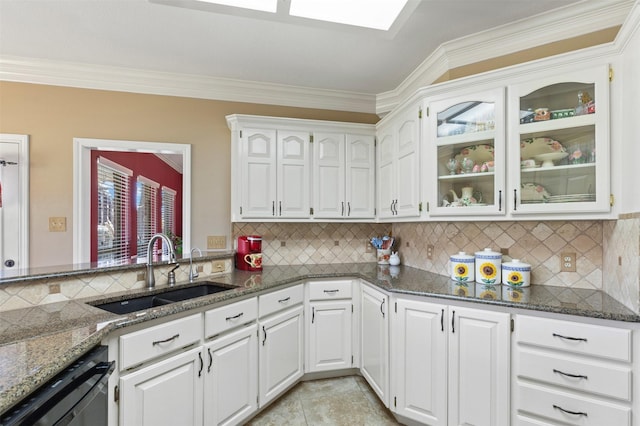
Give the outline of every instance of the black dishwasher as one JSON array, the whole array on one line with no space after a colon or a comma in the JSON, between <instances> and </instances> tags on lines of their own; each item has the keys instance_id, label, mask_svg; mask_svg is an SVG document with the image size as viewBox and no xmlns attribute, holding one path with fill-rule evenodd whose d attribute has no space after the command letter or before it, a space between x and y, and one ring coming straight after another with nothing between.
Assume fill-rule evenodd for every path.
<instances>
[{"instance_id":1,"label":"black dishwasher","mask_svg":"<svg viewBox=\"0 0 640 426\"><path fill-rule=\"evenodd\" d=\"M108 378L114 369L115 361L108 362L108 347L98 345L29 396L23 401L0 417L0 426L27 425L47 426L52 425L61 426L65 425L80 426L89 425L94 426L107 425L107 394Z\"/></svg>"}]
</instances>

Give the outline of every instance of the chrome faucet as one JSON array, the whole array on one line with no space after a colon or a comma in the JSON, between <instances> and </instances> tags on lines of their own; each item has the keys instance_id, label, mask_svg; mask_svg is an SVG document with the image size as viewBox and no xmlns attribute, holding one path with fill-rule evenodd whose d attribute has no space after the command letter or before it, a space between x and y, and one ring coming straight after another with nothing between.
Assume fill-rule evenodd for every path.
<instances>
[{"instance_id":1,"label":"chrome faucet","mask_svg":"<svg viewBox=\"0 0 640 426\"><path fill-rule=\"evenodd\" d=\"M193 280L199 276L198 271L193 269L193 254L196 249L199 253L199 256L202 257L202 253L200 249L196 247L191 248L190 257L190 262L189 277L189 281L193 283Z\"/></svg>"},{"instance_id":2,"label":"chrome faucet","mask_svg":"<svg viewBox=\"0 0 640 426\"><path fill-rule=\"evenodd\" d=\"M167 244L169 250L170 256L170 263L172 262L176 265L171 272L179 266L176 260L175 250L171 241L165 234L157 233L150 238L147 248L147 259L146 280L146 284L147 288L151 289L155 287L155 278L153 270L153 247L156 241L160 239ZM174 282L175 284L175 277Z\"/></svg>"}]
</instances>

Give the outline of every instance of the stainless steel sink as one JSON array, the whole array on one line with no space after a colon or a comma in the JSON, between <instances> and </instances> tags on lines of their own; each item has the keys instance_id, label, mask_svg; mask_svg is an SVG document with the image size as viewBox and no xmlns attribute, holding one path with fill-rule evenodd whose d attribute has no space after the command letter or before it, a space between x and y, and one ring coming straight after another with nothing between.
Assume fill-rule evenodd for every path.
<instances>
[{"instance_id":1,"label":"stainless steel sink","mask_svg":"<svg viewBox=\"0 0 640 426\"><path fill-rule=\"evenodd\" d=\"M116 314L125 314L187 300L233 289L232 287L227 287L211 282L205 282L197 285L188 287L171 289L163 292L151 295L135 297L115 302L101 303L97 302L91 304L96 307Z\"/></svg>"}]
</instances>

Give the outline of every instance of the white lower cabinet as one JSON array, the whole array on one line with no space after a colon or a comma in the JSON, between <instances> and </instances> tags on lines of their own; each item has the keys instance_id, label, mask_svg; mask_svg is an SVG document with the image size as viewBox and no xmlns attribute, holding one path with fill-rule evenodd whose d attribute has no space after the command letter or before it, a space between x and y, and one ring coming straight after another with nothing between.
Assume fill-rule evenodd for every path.
<instances>
[{"instance_id":1,"label":"white lower cabinet","mask_svg":"<svg viewBox=\"0 0 640 426\"><path fill-rule=\"evenodd\" d=\"M354 367L353 336L353 323L354 311L352 299L352 280L335 280L333 281L312 281L307 284L306 309L306 355L305 372L333 371Z\"/></svg>"},{"instance_id":2,"label":"white lower cabinet","mask_svg":"<svg viewBox=\"0 0 640 426\"><path fill-rule=\"evenodd\" d=\"M202 424L203 417L202 376L204 367L201 348L196 348L156 363L120 378L120 426L154 426L197 425Z\"/></svg>"},{"instance_id":3,"label":"white lower cabinet","mask_svg":"<svg viewBox=\"0 0 640 426\"><path fill-rule=\"evenodd\" d=\"M393 409L396 413L409 419L434 426L447 426L447 331L445 324L447 313L447 306L414 300L398 299L395 306L392 322L391 336L392 340L391 367L391 375L394 398Z\"/></svg>"},{"instance_id":4,"label":"white lower cabinet","mask_svg":"<svg viewBox=\"0 0 640 426\"><path fill-rule=\"evenodd\" d=\"M605 425L628 426L632 425L632 411L634 388L632 369L632 329L523 315L517 315L515 325L515 344L513 349L514 379L514 423L518 425L556 424L571 425Z\"/></svg>"},{"instance_id":5,"label":"white lower cabinet","mask_svg":"<svg viewBox=\"0 0 640 426\"><path fill-rule=\"evenodd\" d=\"M204 425L237 425L254 413L258 407L258 360L257 327L255 323L215 340L205 346L206 354L206 372L204 384Z\"/></svg>"},{"instance_id":6,"label":"white lower cabinet","mask_svg":"<svg viewBox=\"0 0 640 426\"><path fill-rule=\"evenodd\" d=\"M259 404L261 408L285 391L302 377L304 369L303 362L303 334L304 330L303 323L303 306L301 305L277 313L259 320L260 333L259 354Z\"/></svg>"},{"instance_id":7,"label":"white lower cabinet","mask_svg":"<svg viewBox=\"0 0 640 426\"><path fill-rule=\"evenodd\" d=\"M389 345L388 298L386 294L363 283L361 287L361 299L360 303L361 315L361 346L360 350L361 354L360 371L385 406L389 407Z\"/></svg>"},{"instance_id":8,"label":"white lower cabinet","mask_svg":"<svg viewBox=\"0 0 640 426\"><path fill-rule=\"evenodd\" d=\"M497 426L509 424L509 377L510 314L463 307L438 304L418 300L397 298L392 319L392 358L391 375L393 386L394 403L391 409L401 416L429 425L478 425Z\"/></svg>"}]
</instances>

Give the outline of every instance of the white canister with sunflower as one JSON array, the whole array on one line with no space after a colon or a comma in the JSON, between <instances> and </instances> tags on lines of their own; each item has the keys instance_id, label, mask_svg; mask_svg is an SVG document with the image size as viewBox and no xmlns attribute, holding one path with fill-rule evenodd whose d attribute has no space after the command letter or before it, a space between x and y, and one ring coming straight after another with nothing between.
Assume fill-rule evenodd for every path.
<instances>
[{"instance_id":1,"label":"white canister with sunflower","mask_svg":"<svg viewBox=\"0 0 640 426\"><path fill-rule=\"evenodd\" d=\"M502 282L512 287L528 287L530 283L531 265L520 261L519 259L511 259L513 261L502 264Z\"/></svg>"},{"instance_id":2,"label":"white canister with sunflower","mask_svg":"<svg viewBox=\"0 0 640 426\"><path fill-rule=\"evenodd\" d=\"M475 281L478 283L490 285L496 285L501 284L501 268L502 254L491 250L490 248L485 248L484 250L475 253Z\"/></svg>"},{"instance_id":3,"label":"white canister with sunflower","mask_svg":"<svg viewBox=\"0 0 640 426\"><path fill-rule=\"evenodd\" d=\"M473 282L475 279L475 257L464 252L460 252L457 254L450 256L451 278L453 280L460 283Z\"/></svg>"}]
</instances>

